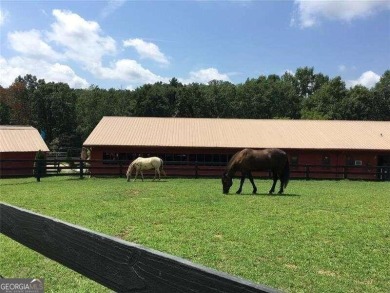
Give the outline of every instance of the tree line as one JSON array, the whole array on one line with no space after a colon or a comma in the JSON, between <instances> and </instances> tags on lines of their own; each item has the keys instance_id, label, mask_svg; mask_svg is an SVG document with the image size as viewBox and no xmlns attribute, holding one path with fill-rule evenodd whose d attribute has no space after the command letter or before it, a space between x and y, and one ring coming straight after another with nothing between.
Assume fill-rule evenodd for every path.
<instances>
[{"instance_id":1,"label":"tree line","mask_svg":"<svg viewBox=\"0 0 390 293\"><path fill-rule=\"evenodd\" d=\"M39 130L50 149L55 150L61 147L81 147L82 143L95 127L103 116L186 117L270 119L316 119L339 120L390 120L390 69L385 72L378 83L371 89L358 85L347 89L345 82L339 77L332 78L321 73L315 73L314 68L305 67L297 69L295 73L286 73L280 76L276 75L261 76L247 80L240 84L214 80L206 84L193 83L183 84L173 77L169 83L146 84L133 90L111 89L102 89L94 85L86 89L71 89L67 83L47 82L29 74L23 77L17 77L12 85L7 88L0 87L0 125L31 125Z\"/></svg>"}]
</instances>

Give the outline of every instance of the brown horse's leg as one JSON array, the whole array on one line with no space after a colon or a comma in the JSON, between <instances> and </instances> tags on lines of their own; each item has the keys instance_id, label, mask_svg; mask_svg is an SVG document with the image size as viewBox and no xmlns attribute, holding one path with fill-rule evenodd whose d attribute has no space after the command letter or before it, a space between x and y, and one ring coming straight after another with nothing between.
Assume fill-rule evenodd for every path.
<instances>
[{"instance_id":1,"label":"brown horse's leg","mask_svg":"<svg viewBox=\"0 0 390 293\"><path fill-rule=\"evenodd\" d=\"M254 183L253 177L251 173L252 172L248 172L248 177L253 187L253 192L251 193L255 194L257 193L257 189Z\"/></svg>"},{"instance_id":2,"label":"brown horse's leg","mask_svg":"<svg viewBox=\"0 0 390 293\"><path fill-rule=\"evenodd\" d=\"M284 182L283 177L281 172L279 176L280 180L280 189L278 193L278 194L282 194L284 190L284 188L283 190Z\"/></svg>"},{"instance_id":3,"label":"brown horse's leg","mask_svg":"<svg viewBox=\"0 0 390 293\"><path fill-rule=\"evenodd\" d=\"M242 173L242 174L240 182L240 186L236 193L236 194L240 194L242 190L242 187L246 177L245 178L245 173Z\"/></svg>"},{"instance_id":4,"label":"brown horse's leg","mask_svg":"<svg viewBox=\"0 0 390 293\"><path fill-rule=\"evenodd\" d=\"M278 177L277 173L273 171L273 184L269 192L269 194L272 194L275 190L276 182L277 184Z\"/></svg>"}]
</instances>

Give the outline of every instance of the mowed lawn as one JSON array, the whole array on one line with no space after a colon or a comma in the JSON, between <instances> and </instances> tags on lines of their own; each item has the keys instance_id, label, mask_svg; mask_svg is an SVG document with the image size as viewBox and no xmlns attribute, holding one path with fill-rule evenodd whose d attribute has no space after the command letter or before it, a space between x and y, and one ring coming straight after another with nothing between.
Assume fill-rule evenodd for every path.
<instances>
[{"instance_id":1,"label":"mowed lawn","mask_svg":"<svg viewBox=\"0 0 390 293\"><path fill-rule=\"evenodd\" d=\"M252 195L250 182L245 183L242 195L235 195L239 180L235 179L230 195L223 195L220 179L165 179L161 182L144 181L128 182L122 178L87 178L83 180L66 177L44 178L38 184L33 178L0 180L0 201L31 210L151 248L181 257L212 268L287 292L390 292L390 182L338 181L311 181L291 180L284 196L266 194L271 185L271 180L255 180L260 194ZM109 290L54 262L22 246L0 234L0 276L11 278L44 277L46 292L108 292Z\"/></svg>"}]
</instances>

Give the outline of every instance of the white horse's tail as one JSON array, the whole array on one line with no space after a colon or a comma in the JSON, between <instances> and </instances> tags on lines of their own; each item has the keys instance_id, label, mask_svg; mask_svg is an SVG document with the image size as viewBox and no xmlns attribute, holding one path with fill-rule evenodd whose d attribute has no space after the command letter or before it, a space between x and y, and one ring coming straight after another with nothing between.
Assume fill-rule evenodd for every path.
<instances>
[{"instance_id":1,"label":"white horse's tail","mask_svg":"<svg viewBox=\"0 0 390 293\"><path fill-rule=\"evenodd\" d=\"M134 160L129 166L127 171L126 173L127 181L130 181L131 175L133 168L134 164Z\"/></svg>"},{"instance_id":2,"label":"white horse's tail","mask_svg":"<svg viewBox=\"0 0 390 293\"><path fill-rule=\"evenodd\" d=\"M161 162L160 167L160 172L165 176L167 176L166 173L163 168L163 161L164 160L160 159L160 164Z\"/></svg>"}]
</instances>

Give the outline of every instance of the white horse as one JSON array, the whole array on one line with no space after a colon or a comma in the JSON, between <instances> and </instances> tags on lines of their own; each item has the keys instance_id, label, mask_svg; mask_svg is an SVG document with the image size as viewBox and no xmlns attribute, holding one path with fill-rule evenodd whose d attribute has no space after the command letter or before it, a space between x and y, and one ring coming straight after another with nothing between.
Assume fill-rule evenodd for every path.
<instances>
[{"instance_id":1,"label":"white horse","mask_svg":"<svg viewBox=\"0 0 390 293\"><path fill-rule=\"evenodd\" d=\"M157 157L153 157L147 158L139 157L136 159L130 164L126 173L127 179L127 181L130 181L130 179L133 168L135 168L136 172L135 178L134 181L136 180L139 172L141 173L142 181L144 179L142 170L146 170L155 169L155 175L153 179L153 182L156 178L157 173L158 174L158 178L160 181L160 173L161 171L165 177L167 175L163 169L163 160Z\"/></svg>"}]
</instances>

